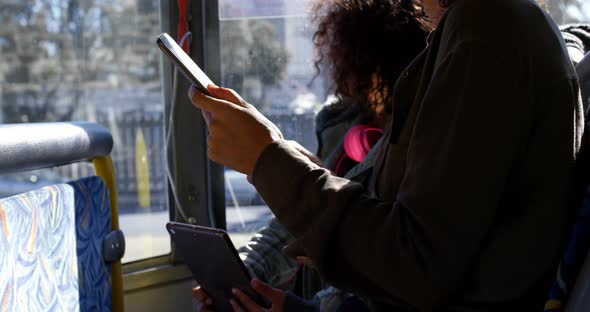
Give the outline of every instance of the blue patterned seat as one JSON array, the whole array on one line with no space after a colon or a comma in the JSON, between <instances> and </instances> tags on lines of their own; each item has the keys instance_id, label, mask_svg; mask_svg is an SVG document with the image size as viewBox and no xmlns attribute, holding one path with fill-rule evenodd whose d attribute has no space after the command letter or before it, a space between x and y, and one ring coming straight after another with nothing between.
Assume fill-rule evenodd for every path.
<instances>
[{"instance_id":1,"label":"blue patterned seat","mask_svg":"<svg viewBox=\"0 0 590 312\"><path fill-rule=\"evenodd\" d=\"M100 177L91 177L65 184L55 185L0 200L0 311L112 311L111 266L103 261L103 239L111 230L111 210L108 189Z\"/></svg>"}]
</instances>

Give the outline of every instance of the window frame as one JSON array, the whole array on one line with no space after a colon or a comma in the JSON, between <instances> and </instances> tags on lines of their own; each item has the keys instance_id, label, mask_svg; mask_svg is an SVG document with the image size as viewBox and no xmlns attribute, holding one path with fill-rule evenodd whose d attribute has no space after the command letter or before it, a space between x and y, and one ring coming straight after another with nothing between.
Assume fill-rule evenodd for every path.
<instances>
[{"instance_id":1,"label":"window frame","mask_svg":"<svg viewBox=\"0 0 590 312\"><path fill-rule=\"evenodd\" d=\"M176 101L172 118L173 128L172 138L171 165L178 197L188 220L184 220L178 212L173 198L170 198L171 220L180 221L188 221L194 224L224 228L223 216L218 216L214 208L217 204L224 204L223 185L219 191L219 177L223 183L223 173L222 167L211 162L207 157L206 136L206 125L199 110L195 109L187 95L190 83L177 72L176 90L173 90L174 68L170 62L163 60L162 67L164 92L163 92L166 115L166 130L172 107L171 101L174 96ZM219 45L219 38L205 38L205 27L213 29L218 28L218 22L209 20L207 13L217 10L217 0L192 0L188 19L192 38L190 46L190 55L195 61L208 75L214 81L218 81L220 76L220 63L213 57L206 57L219 52L219 47L215 48L215 44ZM177 36L178 7L174 4L167 3L168 19L162 18L162 31L167 32L173 37ZM162 8L162 16L166 13ZM170 188L170 196L173 196Z\"/></svg>"},{"instance_id":2,"label":"window frame","mask_svg":"<svg viewBox=\"0 0 590 312\"><path fill-rule=\"evenodd\" d=\"M173 128L171 149L166 151L168 165L171 169L179 201L189 222L194 224L225 229L225 206L224 171L223 166L211 162L207 156L206 137L206 125L199 110L195 109L188 98L187 93L190 83L177 74L176 90L173 85L175 72L173 65L161 57L162 99L165 117L164 134L167 135L171 113ZM188 15L189 26L192 36L190 47L190 55L203 69L213 81L220 81L221 77L218 5L218 0L191 0ZM123 264L124 282L125 292L135 291L149 287L192 279L192 275L176 252L174 244L171 240L171 252L167 255L153 257ZM160 0L160 21L161 31L169 33L173 37L177 37L178 7L176 1ZM175 221L186 222L177 209L170 184L168 182L168 206L171 220ZM173 96L176 101L172 112L172 100ZM191 131L181 131L188 128Z\"/></svg>"}]
</instances>

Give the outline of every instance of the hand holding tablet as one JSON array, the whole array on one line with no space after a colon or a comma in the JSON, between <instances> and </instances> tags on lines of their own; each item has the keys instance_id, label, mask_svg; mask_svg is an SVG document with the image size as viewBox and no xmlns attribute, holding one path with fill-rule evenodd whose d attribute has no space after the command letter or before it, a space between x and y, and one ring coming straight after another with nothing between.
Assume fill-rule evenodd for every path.
<instances>
[{"instance_id":1,"label":"hand holding tablet","mask_svg":"<svg viewBox=\"0 0 590 312\"><path fill-rule=\"evenodd\" d=\"M194 279L206 292L213 302L212 308L217 312L234 311L229 301L235 297L231 289L238 289L252 299L260 306L268 306L264 301L250 286L251 277L234 247L226 232L222 230L174 222L167 223L167 229L176 245L178 251L193 274Z\"/></svg>"}]
</instances>

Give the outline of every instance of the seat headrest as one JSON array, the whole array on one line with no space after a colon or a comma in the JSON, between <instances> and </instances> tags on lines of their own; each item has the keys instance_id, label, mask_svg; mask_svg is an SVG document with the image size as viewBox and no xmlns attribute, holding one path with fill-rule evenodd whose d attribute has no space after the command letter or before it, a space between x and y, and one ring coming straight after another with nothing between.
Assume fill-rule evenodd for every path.
<instances>
[{"instance_id":1,"label":"seat headrest","mask_svg":"<svg viewBox=\"0 0 590 312\"><path fill-rule=\"evenodd\" d=\"M6 124L0 125L0 168L0 174L21 171L25 171L61 165L97 157L109 155L113 146L113 139L108 129L98 124L86 122L71 122L69 123L41 123L19 124Z\"/></svg>"}]
</instances>

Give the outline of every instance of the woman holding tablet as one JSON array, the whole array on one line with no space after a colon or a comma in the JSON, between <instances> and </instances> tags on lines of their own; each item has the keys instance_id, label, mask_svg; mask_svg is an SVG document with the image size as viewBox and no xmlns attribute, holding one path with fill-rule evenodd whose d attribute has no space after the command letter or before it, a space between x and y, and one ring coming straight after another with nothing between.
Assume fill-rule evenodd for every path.
<instances>
[{"instance_id":1,"label":"woman holding tablet","mask_svg":"<svg viewBox=\"0 0 590 312\"><path fill-rule=\"evenodd\" d=\"M289 255L309 258L328 282L366 298L373 311L442 310L483 311L526 310L541 309L552 280L572 214L573 171L583 122L575 73L558 29L542 8L532 0L467 0L447 1L423 0L422 4L436 29L429 38L429 46L402 75L393 92L393 118L386 128L371 189L334 175L315 164L303 153L284 140L275 126L232 90L210 86L211 98L191 87L190 94L193 103L204 111L209 125L209 158L247 174L279 220L297 240L288 247ZM254 283L253 288L276 302L273 310L280 308L281 301ZM237 297L250 312L259 310L238 293ZM205 292L199 289L196 294L203 300ZM234 304L237 311L244 309Z\"/></svg>"}]
</instances>

